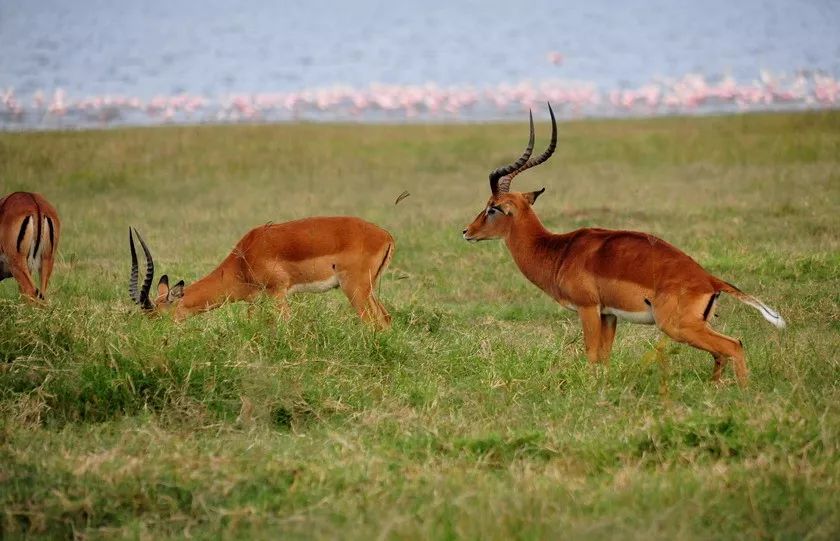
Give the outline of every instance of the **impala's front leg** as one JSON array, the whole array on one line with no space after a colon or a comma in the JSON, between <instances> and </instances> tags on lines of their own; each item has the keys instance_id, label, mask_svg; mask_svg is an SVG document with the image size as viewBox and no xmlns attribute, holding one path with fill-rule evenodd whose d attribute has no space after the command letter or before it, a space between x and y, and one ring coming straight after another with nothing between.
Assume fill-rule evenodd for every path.
<instances>
[{"instance_id":1,"label":"impala's front leg","mask_svg":"<svg viewBox=\"0 0 840 541\"><path fill-rule=\"evenodd\" d=\"M608 363L615 336L617 324L617 316L610 314L601 315L601 333L600 340L599 357L602 362Z\"/></svg>"},{"instance_id":2,"label":"impala's front leg","mask_svg":"<svg viewBox=\"0 0 840 541\"><path fill-rule=\"evenodd\" d=\"M599 361L601 345L601 338L602 332L600 308L597 305L585 307L578 307L578 313L582 324L586 354L590 363L596 363Z\"/></svg>"},{"instance_id":3,"label":"impala's front leg","mask_svg":"<svg viewBox=\"0 0 840 541\"><path fill-rule=\"evenodd\" d=\"M721 377L728 360L726 356L719 354L713 354L714 362L715 363L713 371L712 380L715 383L720 383Z\"/></svg>"},{"instance_id":4,"label":"impala's front leg","mask_svg":"<svg viewBox=\"0 0 840 541\"><path fill-rule=\"evenodd\" d=\"M291 311L286 297L287 293L287 289L280 289L273 292L273 296L275 300L276 306L283 320L288 322L291 318Z\"/></svg>"}]
</instances>

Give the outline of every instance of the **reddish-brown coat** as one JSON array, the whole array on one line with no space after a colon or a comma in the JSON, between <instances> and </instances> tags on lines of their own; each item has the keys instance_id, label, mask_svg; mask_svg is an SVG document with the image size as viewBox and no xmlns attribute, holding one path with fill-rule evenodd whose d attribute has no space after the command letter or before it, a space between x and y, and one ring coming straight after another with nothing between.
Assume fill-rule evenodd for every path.
<instances>
[{"instance_id":1,"label":"reddish-brown coat","mask_svg":"<svg viewBox=\"0 0 840 541\"><path fill-rule=\"evenodd\" d=\"M382 228L355 217L314 217L284 223L259 226L246 233L220 265L205 277L186 287L173 299L167 282L160 284L155 304L157 308L174 307L176 319L215 308L226 302L241 300L250 301L263 292L275 297L282 312L287 314L286 295L298 291L322 291L339 286L362 318L383 327L389 326L390 316L375 295L374 286L393 255L395 244L393 237Z\"/></svg>"},{"instance_id":2,"label":"reddish-brown coat","mask_svg":"<svg viewBox=\"0 0 840 541\"><path fill-rule=\"evenodd\" d=\"M51 275L61 227L57 211L41 194L25 192L14 192L0 199L0 280L11 276L15 278L23 295L32 300L45 299L46 292ZM36 286L33 275L36 270L40 276L40 287Z\"/></svg>"},{"instance_id":3,"label":"reddish-brown coat","mask_svg":"<svg viewBox=\"0 0 840 541\"><path fill-rule=\"evenodd\" d=\"M718 294L723 291L759 309L764 317L780 328L785 323L777 314L754 298L710 274L689 256L670 244L649 234L630 231L586 228L563 234L554 234L545 229L531 207L541 192L522 193L509 192L493 195L485 208L464 231L464 237L471 241L503 238L520 271L533 283L563 305L577 311L583 326L587 355L591 362L607 360L613 343L618 311L625 317L655 324L670 337L710 352L715 360L714 379L718 380L727 359L733 359L739 382L745 385L747 374L741 341L714 332L707 323Z\"/></svg>"}]
</instances>

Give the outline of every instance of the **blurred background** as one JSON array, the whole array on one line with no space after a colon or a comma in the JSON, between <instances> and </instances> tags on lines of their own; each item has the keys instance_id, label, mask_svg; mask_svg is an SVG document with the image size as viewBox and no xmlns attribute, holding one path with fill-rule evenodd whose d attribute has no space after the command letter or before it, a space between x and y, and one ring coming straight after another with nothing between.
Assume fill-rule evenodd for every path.
<instances>
[{"instance_id":1,"label":"blurred background","mask_svg":"<svg viewBox=\"0 0 840 541\"><path fill-rule=\"evenodd\" d=\"M131 124L320 120L378 122L479 121L521 117L521 110L550 99L565 117L643 115L775 109L835 108L840 102L840 1L709 0L704 2L640 0L623 4L607 0L533 1L526 4L500 0L398 2L378 0L287 2L263 0L244 2L205 0L118 2L102 0L0 0L0 130Z\"/></svg>"}]
</instances>

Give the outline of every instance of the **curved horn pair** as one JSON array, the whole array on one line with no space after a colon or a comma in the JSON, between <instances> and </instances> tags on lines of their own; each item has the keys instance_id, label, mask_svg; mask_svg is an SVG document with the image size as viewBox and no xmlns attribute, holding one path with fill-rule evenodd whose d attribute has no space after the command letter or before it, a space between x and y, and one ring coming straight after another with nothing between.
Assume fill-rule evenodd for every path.
<instances>
[{"instance_id":1,"label":"curved horn pair","mask_svg":"<svg viewBox=\"0 0 840 541\"><path fill-rule=\"evenodd\" d=\"M151 310L155 307L150 299L149 294L154 275L154 262L149 249L137 230L130 227L129 231L130 249L132 261L132 267L129 288L129 293L132 299L136 304L140 305L143 310ZM139 276L138 261L133 236L136 235L144 252L146 259L146 271L142 287L138 290L138 280Z\"/></svg>"},{"instance_id":2,"label":"curved horn pair","mask_svg":"<svg viewBox=\"0 0 840 541\"><path fill-rule=\"evenodd\" d=\"M507 166L496 169L490 175L491 192L494 196L500 193L508 193L512 179L521 172L545 162L553 153L556 147L557 137L557 129L555 116L551 107L550 103L548 103L552 126L552 136L548 147L541 155L533 159L529 159L533 149L534 143L534 130L533 117L529 110L530 124L530 134L528 146L520 158L514 163Z\"/></svg>"},{"instance_id":3,"label":"curved horn pair","mask_svg":"<svg viewBox=\"0 0 840 541\"><path fill-rule=\"evenodd\" d=\"M524 152L517 161L509 165L500 167L491 172L489 176L492 195L495 195L500 192L499 187L499 180L522 167L529 158L533 150L535 134L532 112L529 109L530 129L530 133L529 142Z\"/></svg>"}]
</instances>

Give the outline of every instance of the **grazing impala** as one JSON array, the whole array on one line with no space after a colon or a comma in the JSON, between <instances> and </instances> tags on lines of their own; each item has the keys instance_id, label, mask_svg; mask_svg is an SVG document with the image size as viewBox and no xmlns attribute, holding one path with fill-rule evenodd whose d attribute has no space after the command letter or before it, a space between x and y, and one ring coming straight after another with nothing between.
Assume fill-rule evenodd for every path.
<instances>
[{"instance_id":1,"label":"grazing impala","mask_svg":"<svg viewBox=\"0 0 840 541\"><path fill-rule=\"evenodd\" d=\"M646 233L628 231L585 228L562 234L554 234L545 229L531 207L544 189L532 192L510 192L511 181L518 174L547 160L556 148L557 130L554 115L549 104L552 126L551 142L542 155L531 159L534 142L534 124L531 116L529 144L516 162L490 172L491 196L485 207L462 234L468 242L503 238L520 271L533 283L565 307L577 312L582 323L586 353L590 362L607 361L612 347L618 319L645 324L654 324L671 338L711 353L715 362L712 379L718 382L728 359L733 360L738 383L746 385L747 375L743 348L740 341L714 331L709 325L719 294L725 292L760 311L762 316L779 329L786 325L780 315L758 300L706 271L685 253L664 241Z\"/></svg>"},{"instance_id":2,"label":"grazing impala","mask_svg":"<svg viewBox=\"0 0 840 541\"><path fill-rule=\"evenodd\" d=\"M44 300L53 266L55 253L59 238L60 222L55 208L41 195L27 192L14 192L0 199L0 281L11 276L17 280L21 294L33 300ZM36 287L32 274L37 270L40 276L40 287Z\"/></svg>"},{"instance_id":3,"label":"grazing impala","mask_svg":"<svg viewBox=\"0 0 840 541\"><path fill-rule=\"evenodd\" d=\"M186 287L182 280L170 288L167 275L160 277L156 300L152 300L149 295L154 273L154 263L149 248L136 230L129 231L132 268L129 291L132 299L145 311L152 312L173 309L176 321L198 312L211 310L231 301L253 301L262 291L276 298L281 313L288 314L286 295L297 292L321 292L340 287L362 319L384 328L390 325L390 316L375 295L374 286L393 256L395 241L388 232L375 225L354 217L314 217L278 224L268 224L254 228L245 235L218 267L205 277ZM143 284L138 287L138 263L133 235L138 237L146 258L146 270Z\"/></svg>"}]
</instances>

